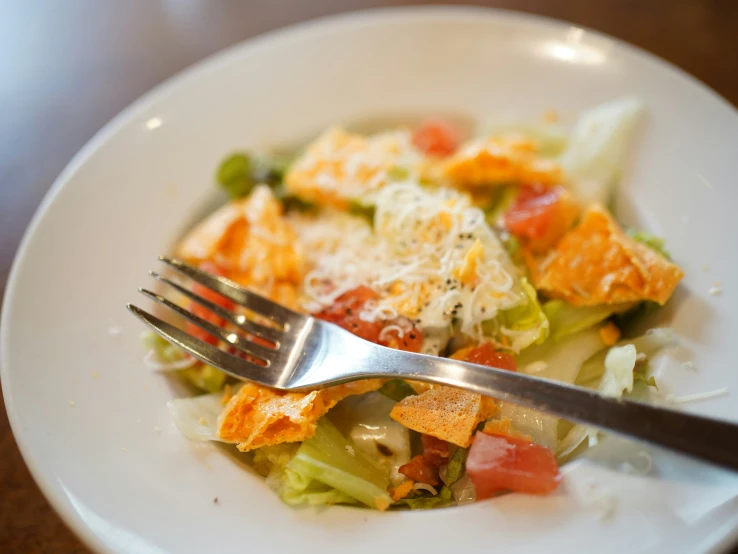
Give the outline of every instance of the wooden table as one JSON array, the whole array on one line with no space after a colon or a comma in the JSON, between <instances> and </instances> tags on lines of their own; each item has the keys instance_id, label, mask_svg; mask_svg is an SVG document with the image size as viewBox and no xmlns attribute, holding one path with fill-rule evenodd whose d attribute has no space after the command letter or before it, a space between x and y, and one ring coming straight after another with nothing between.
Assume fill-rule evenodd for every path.
<instances>
[{"instance_id":1,"label":"wooden table","mask_svg":"<svg viewBox=\"0 0 738 554\"><path fill-rule=\"evenodd\" d=\"M343 11L403 4L390 0L265 0L259 1L215 0L19 0L14 3L0 1L0 295L4 289L12 259L25 227L49 186L68 161L97 130L134 99L168 77L216 51L260 33L298 21ZM472 3L526 11L564 19L605 32L652 51L697 76L732 102L738 105L738 2L731 0L496 0ZM34 552L55 553L88 552L52 511L32 480L15 445L4 410L0 413L0 552Z\"/></svg>"}]
</instances>

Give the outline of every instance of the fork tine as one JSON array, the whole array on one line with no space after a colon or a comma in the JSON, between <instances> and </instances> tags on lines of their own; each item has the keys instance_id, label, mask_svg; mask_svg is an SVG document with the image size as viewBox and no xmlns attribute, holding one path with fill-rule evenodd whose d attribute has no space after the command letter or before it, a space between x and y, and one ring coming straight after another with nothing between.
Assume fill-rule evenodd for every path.
<instances>
[{"instance_id":1,"label":"fork tine","mask_svg":"<svg viewBox=\"0 0 738 554\"><path fill-rule=\"evenodd\" d=\"M204 319L173 303L161 296L145 289L139 289L140 292L149 298L158 302L169 308L215 337L234 346L244 352L250 355L260 359L269 364L271 359L274 355L275 351L249 341L214 324Z\"/></svg>"},{"instance_id":2,"label":"fork tine","mask_svg":"<svg viewBox=\"0 0 738 554\"><path fill-rule=\"evenodd\" d=\"M190 290L177 284L166 278L150 270L150 275L159 281L173 288L188 298L198 303L222 318L234 325L249 333L266 339L279 345L280 339L284 337L282 332L251 321L244 316L232 312L215 303L196 294Z\"/></svg>"},{"instance_id":3,"label":"fork tine","mask_svg":"<svg viewBox=\"0 0 738 554\"><path fill-rule=\"evenodd\" d=\"M303 316L251 291L224 277L217 277L176 259L160 256L159 260L198 283L261 315L270 319L276 318L276 322L284 327L290 319L297 317L302 318Z\"/></svg>"},{"instance_id":4,"label":"fork tine","mask_svg":"<svg viewBox=\"0 0 738 554\"><path fill-rule=\"evenodd\" d=\"M270 386L270 382L264 379L271 374L264 367L232 355L188 334L180 329L165 322L132 304L127 304L128 309L164 339L180 347L196 358L207 364L218 368L238 379L246 379Z\"/></svg>"}]
</instances>

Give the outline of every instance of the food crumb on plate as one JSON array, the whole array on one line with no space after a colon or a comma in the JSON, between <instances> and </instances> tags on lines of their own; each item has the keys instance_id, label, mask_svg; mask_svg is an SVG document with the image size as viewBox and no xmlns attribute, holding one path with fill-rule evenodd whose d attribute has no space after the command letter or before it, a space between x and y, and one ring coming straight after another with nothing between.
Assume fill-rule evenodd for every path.
<instances>
[{"instance_id":1,"label":"food crumb on plate","mask_svg":"<svg viewBox=\"0 0 738 554\"><path fill-rule=\"evenodd\" d=\"M213 504L218 504L219 501L217 496L213 498Z\"/></svg>"},{"instance_id":2,"label":"food crumb on plate","mask_svg":"<svg viewBox=\"0 0 738 554\"><path fill-rule=\"evenodd\" d=\"M110 337L116 337L122 334L122 328L119 326L112 326L108 329L108 333Z\"/></svg>"},{"instance_id":3,"label":"food crumb on plate","mask_svg":"<svg viewBox=\"0 0 738 554\"><path fill-rule=\"evenodd\" d=\"M700 269L704 272L708 272L709 270L709 266L706 264L702 264L700 267Z\"/></svg>"},{"instance_id":4,"label":"food crumb on plate","mask_svg":"<svg viewBox=\"0 0 738 554\"><path fill-rule=\"evenodd\" d=\"M92 374L92 378L94 379L98 379L99 377L99 373L97 371L93 371Z\"/></svg>"},{"instance_id":5,"label":"food crumb on plate","mask_svg":"<svg viewBox=\"0 0 738 554\"><path fill-rule=\"evenodd\" d=\"M719 281L716 281L713 285L709 290L708 293L712 296L718 296L722 294L723 290L721 285Z\"/></svg>"},{"instance_id":6,"label":"food crumb on plate","mask_svg":"<svg viewBox=\"0 0 738 554\"><path fill-rule=\"evenodd\" d=\"M355 449L350 445L346 445L345 448L346 452L351 456L355 456Z\"/></svg>"},{"instance_id":7,"label":"food crumb on plate","mask_svg":"<svg viewBox=\"0 0 738 554\"><path fill-rule=\"evenodd\" d=\"M69 403L70 407L74 407L76 406L76 402L72 400L69 400Z\"/></svg>"},{"instance_id":8,"label":"food crumb on plate","mask_svg":"<svg viewBox=\"0 0 738 554\"><path fill-rule=\"evenodd\" d=\"M682 363L683 367L684 367L691 370L696 370L696 367L693 361L691 360L689 360Z\"/></svg>"},{"instance_id":9,"label":"food crumb on plate","mask_svg":"<svg viewBox=\"0 0 738 554\"><path fill-rule=\"evenodd\" d=\"M122 452L127 452L127 448L123 447L121 449Z\"/></svg>"}]
</instances>

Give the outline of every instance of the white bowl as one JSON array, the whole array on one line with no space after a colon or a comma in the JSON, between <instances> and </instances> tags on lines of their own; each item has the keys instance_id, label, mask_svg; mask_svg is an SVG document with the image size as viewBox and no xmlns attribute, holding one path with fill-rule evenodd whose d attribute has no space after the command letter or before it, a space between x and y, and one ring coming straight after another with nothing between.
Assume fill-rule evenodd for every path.
<instances>
[{"instance_id":1,"label":"white bowl","mask_svg":"<svg viewBox=\"0 0 738 554\"><path fill-rule=\"evenodd\" d=\"M567 118L585 107L627 94L638 94L648 105L649 117L619 191L619 214L662 235L687 276L668 313L697 369L683 368L673 356L656 369L662 393L687 394L725 387L738 391L738 264L734 255L738 228L735 176L738 172L738 115L726 102L689 76L646 53L599 34L541 18L479 9L422 8L359 13L296 26L247 42L194 67L148 94L104 128L66 168L41 206L23 242L9 282L1 326L2 382L10 419L22 453L39 485L66 522L95 550L127 553L282 551L309 552L460 552L486 550L525 552L702 552L726 547L738 526L737 476L656 451L649 475L630 475L619 467L633 448L613 439L565 468L565 484L557 494L542 498L514 495L461 508L423 512L382 513L339 507L321 510L288 508L234 457L211 445L188 442L171 424L165 404L176 393L165 378L143 369L138 335L142 327L123 307L138 297L135 287L148 283L146 272L211 198L214 168L233 149L294 142L331 124L382 115L452 112L478 117L512 109L535 116L552 107ZM729 395L685 408L738 421L738 407ZM707 291L719 279L725 290L721 297Z\"/></svg>"}]
</instances>

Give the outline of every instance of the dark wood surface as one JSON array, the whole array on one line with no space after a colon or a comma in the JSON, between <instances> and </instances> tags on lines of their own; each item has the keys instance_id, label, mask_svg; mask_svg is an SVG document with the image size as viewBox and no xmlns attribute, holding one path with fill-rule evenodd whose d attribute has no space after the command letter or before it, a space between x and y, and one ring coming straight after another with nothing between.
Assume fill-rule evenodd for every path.
<instances>
[{"instance_id":1,"label":"dark wood surface","mask_svg":"<svg viewBox=\"0 0 738 554\"><path fill-rule=\"evenodd\" d=\"M0 0L0 297L20 238L42 197L67 162L99 128L133 100L169 76L216 51L260 33L306 19L358 9L417 3L409 2L358 0L15 0ZM685 69L738 105L738 0L496 0L473 3L548 15L605 32L644 48ZM32 480L15 445L4 409L0 413L0 553L33 552L54 553L89 552L52 511Z\"/></svg>"}]
</instances>

